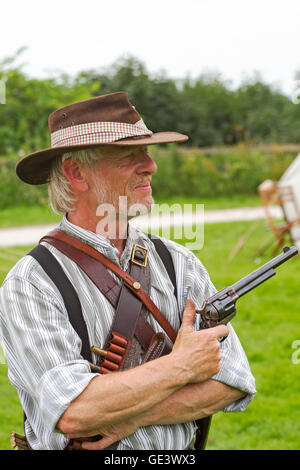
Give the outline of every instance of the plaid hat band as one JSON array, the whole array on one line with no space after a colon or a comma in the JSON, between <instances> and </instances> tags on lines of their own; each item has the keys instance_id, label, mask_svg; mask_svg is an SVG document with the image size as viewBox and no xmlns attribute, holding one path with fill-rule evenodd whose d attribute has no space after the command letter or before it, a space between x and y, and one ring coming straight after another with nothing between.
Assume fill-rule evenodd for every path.
<instances>
[{"instance_id":1,"label":"plaid hat band","mask_svg":"<svg viewBox=\"0 0 300 470\"><path fill-rule=\"evenodd\" d=\"M134 124L123 123L119 122L91 122L68 127L64 129L59 129L51 134L51 148L84 144L102 144L112 143L121 139L133 137L151 136L153 133L146 126L142 119Z\"/></svg>"}]
</instances>

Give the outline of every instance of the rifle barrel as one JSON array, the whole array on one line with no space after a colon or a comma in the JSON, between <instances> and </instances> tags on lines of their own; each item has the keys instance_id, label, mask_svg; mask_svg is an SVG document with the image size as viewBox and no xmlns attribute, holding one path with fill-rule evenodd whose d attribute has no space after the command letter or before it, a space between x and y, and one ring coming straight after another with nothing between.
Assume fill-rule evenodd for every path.
<instances>
[{"instance_id":1,"label":"rifle barrel","mask_svg":"<svg viewBox=\"0 0 300 470\"><path fill-rule=\"evenodd\" d=\"M268 271L277 267L298 253L297 247L293 246L289 248L287 247L284 248L282 253L260 267L251 273L241 279L234 284L232 286L238 294L243 288L247 288L247 286L257 279L258 279L264 274L268 272ZM273 272L272 276L277 273ZM248 292L247 289L244 293ZM256 285L258 285L262 282L258 282L260 283ZM269 278L267 277L265 280Z\"/></svg>"},{"instance_id":2,"label":"rifle barrel","mask_svg":"<svg viewBox=\"0 0 300 470\"><path fill-rule=\"evenodd\" d=\"M243 287L237 290L236 292L238 295L240 297L247 293L264 282L268 279L274 276L276 273L274 269L270 269L270 270L264 273L260 276L258 277L254 280Z\"/></svg>"}]
</instances>

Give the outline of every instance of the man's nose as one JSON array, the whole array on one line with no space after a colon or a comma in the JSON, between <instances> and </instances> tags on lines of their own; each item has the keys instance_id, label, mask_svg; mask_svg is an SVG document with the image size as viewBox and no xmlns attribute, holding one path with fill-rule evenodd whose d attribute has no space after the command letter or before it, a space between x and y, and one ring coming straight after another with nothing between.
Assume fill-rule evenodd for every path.
<instances>
[{"instance_id":1,"label":"man's nose","mask_svg":"<svg viewBox=\"0 0 300 470\"><path fill-rule=\"evenodd\" d=\"M138 174L145 173L154 174L157 170L157 166L153 159L152 159L146 151L141 151L139 157L139 162L138 166L137 171Z\"/></svg>"}]
</instances>

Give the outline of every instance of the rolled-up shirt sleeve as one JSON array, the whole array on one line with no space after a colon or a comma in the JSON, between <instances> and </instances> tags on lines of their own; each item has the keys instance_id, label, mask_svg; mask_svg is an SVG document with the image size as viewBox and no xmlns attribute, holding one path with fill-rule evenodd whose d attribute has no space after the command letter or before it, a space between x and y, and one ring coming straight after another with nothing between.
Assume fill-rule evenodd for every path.
<instances>
[{"instance_id":1,"label":"rolled-up shirt sleeve","mask_svg":"<svg viewBox=\"0 0 300 470\"><path fill-rule=\"evenodd\" d=\"M221 364L220 371L211 378L237 389L248 394L243 398L237 400L224 408L223 411L228 412L245 410L256 394L255 379L251 372L247 357L238 337L230 323L228 323L229 333L227 337L221 344L220 350L221 358ZM196 306L196 309L200 309L204 300L215 294L216 290L205 268L196 256L191 254L188 260L185 281L185 287L184 298L193 300ZM200 326L198 318L197 320L197 329Z\"/></svg>"},{"instance_id":2,"label":"rolled-up shirt sleeve","mask_svg":"<svg viewBox=\"0 0 300 470\"><path fill-rule=\"evenodd\" d=\"M225 407L223 411L227 412L240 411L244 411L256 395L256 389L254 376L252 375L246 355L238 338L233 328L230 324L227 324L229 330L229 334L225 340L221 344L220 352L221 354L221 364L220 371L211 378L217 380L242 391L248 393L245 397L238 400Z\"/></svg>"},{"instance_id":3,"label":"rolled-up shirt sleeve","mask_svg":"<svg viewBox=\"0 0 300 470\"><path fill-rule=\"evenodd\" d=\"M0 331L2 344L8 365L10 383L19 389L27 392L38 405L45 427L50 431L54 431L58 421L71 402L85 389L95 374L91 372L88 362L81 357L81 341L69 322L68 317L63 305L58 301L58 296L52 295L50 289L44 291L42 285L38 286L18 276L12 276L5 281L0 291L1 321Z\"/></svg>"}]
</instances>

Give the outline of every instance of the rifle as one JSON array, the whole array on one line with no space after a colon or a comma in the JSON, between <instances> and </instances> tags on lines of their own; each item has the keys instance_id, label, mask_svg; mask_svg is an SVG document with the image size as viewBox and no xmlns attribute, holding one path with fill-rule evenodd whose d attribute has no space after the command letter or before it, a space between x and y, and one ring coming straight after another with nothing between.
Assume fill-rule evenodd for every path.
<instances>
[{"instance_id":1,"label":"rifle","mask_svg":"<svg viewBox=\"0 0 300 470\"><path fill-rule=\"evenodd\" d=\"M239 298L267 280L268 279L276 274L274 269L298 253L296 246L282 248L284 252L275 257L251 273L241 279L232 285L224 288L207 299L204 303L201 309L195 311L201 316L201 321L200 328L204 329L216 326L222 324L226 324L236 315L236 308L235 303Z\"/></svg>"}]
</instances>

